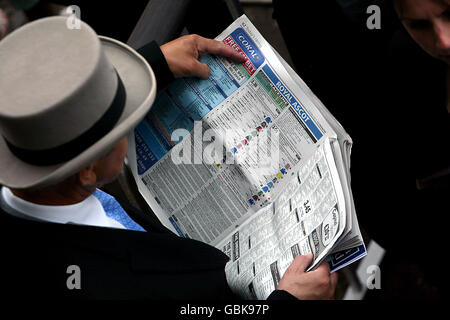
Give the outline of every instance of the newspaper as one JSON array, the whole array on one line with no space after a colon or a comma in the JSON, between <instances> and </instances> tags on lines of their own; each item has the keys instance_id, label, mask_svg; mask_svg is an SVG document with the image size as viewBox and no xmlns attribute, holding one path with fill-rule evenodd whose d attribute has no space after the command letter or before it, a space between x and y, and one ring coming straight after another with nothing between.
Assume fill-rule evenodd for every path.
<instances>
[{"instance_id":1,"label":"newspaper","mask_svg":"<svg viewBox=\"0 0 450 320\"><path fill-rule=\"evenodd\" d=\"M128 162L140 192L163 224L179 236L199 240L217 247L231 257L226 269L227 280L233 291L247 299L265 299L275 288L287 268L296 256L312 252L315 258L308 270L312 270L325 260L330 264L331 270L335 271L363 257L366 251L359 229L350 186L350 156L352 140L342 127L301 79L260 34L244 14L216 38L233 48L245 57L245 62L238 64L225 58L212 55L204 55L200 60L209 65L211 71L209 79L187 78L177 79L159 94L149 113L129 137Z\"/></svg>"}]
</instances>

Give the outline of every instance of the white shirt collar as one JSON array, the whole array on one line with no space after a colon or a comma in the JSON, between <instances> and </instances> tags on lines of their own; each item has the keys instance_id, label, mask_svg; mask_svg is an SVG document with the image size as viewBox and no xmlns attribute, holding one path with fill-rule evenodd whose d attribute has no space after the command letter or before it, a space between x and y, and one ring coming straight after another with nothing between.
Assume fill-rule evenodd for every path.
<instances>
[{"instance_id":1,"label":"white shirt collar","mask_svg":"<svg viewBox=\"0 0 450 320\"><path fill-rule=\"evenodd\" d=\"M115 220L107 216L100 202L93 194L81 202L72 205L54 206L41 205L29 202L18 197L13 194L10 189L2 186L1 195L8 206L13 209L12 214L21 218L25 218L45 221L49 222L65 224L67 223L85 225L108 227L125 229L125 227Z\"/></svg>"}]
</instances>

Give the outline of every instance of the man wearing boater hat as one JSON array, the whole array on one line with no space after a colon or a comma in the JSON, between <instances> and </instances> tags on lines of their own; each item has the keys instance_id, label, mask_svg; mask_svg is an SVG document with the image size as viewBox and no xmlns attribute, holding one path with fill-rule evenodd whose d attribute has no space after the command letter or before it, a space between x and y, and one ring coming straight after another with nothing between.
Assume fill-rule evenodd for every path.
<instances>
[{"instance_id":1,"label":"man wearing boater hat","mask_svg":"<svg viewBox=\"0 0 450 320\"><path fill-rule=\"evenodd\" d=\"M159 48L153 43L141 49L146 59L126 45L113 39L98 36L85 22L80 29L68 30L64 17L50 17L32 22L17 30L0 42L0 173L0 219L2 292L7 296L40 298L57 297L124 299L142 298L157 299L226 299L235 298L227 284L224 271L228 257L212 246L190 239L179 238L160 224L148 219L145 214L97 189L115 178L122 168L127 149L126 136L148 112L155 98L157 81L159 85L174 76L190 76L207 77L210 70L197 59L204 52L223 55L240 62L242 58L230 48L217 41L195 36L181 37ZM335 275L330 275L326 263L310 273L303 272L311 261L311 255L296 257L270 298L332 298L337 279Z\"/></svg>"}]
</instances>

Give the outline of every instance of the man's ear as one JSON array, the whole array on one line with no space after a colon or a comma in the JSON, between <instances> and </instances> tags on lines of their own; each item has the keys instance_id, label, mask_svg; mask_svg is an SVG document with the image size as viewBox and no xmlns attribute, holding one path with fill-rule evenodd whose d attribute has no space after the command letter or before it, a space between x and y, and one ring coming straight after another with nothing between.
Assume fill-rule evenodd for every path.
<instances>
[{"instance_id":1,"label":"man's ear","mask_svg":"<svg viewBox=\"0 0 450 320\"><path fill-rule=\"evenodd\" d=\"M79 181L79 183L83 186L93 186L97 181L97 176L95 170L95 166L94 164L90 164L89 166L84 168L78 172L77 177Z\"/></svg>"}]
</instances>

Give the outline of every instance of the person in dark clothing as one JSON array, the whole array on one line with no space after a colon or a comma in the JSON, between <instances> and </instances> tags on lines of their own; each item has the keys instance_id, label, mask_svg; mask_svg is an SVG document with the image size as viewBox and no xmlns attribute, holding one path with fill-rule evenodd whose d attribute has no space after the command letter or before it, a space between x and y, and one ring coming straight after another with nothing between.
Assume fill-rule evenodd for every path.
<instances>
[{"instance_id":1,"label":"person in dark clothing","mask_svg":"<svg viewBox=\"0 0 450 320\"><path fill-rule=\"evenodd\" d=\"M443 285L437 269L440 257L446 246L446 228L443 219L450 210L448 195L450 188L450 159L447 146L450 138L449 77L450 34L449 13L449 0L422 0L368 1L332 0L297 4L295 9L285 10L288 1L274 0L274 16L277 20L299 74L349 132L354 141L352 156L352 189L359 220L363 229L387 250L384 280L395 265L419 265L431 285L439 290ZM365 10L372 4L378 5L381 13L381 29L369 29L366 25L369 15ZM382 293L391 292L390 296L404 296L408 289L395 293L392 283L385 282ZM295 15L301 15L301 19L293 20Z\"/></svg>"},{"instance_id":2,"label":"person in dark clothing","mask_svg":"<svg viewBox=\"0 0 450 320\"><path fill-rule=\"evenodd\" d=\"M140 54L119 41L97 35L84 21L78 30L69 30L64 17L52 17L34 21L17 30L0 42L0 93L2 100L0 107L0 182L3 186L0 195L0 219L2 247L2 289L11 298L176 299L193 300L228 300L237 298L227 284L224 268L229 258L218 249L195 240L177 237L157 221L153 221L144 213L98 189L115 178L122 168L127 149L126 136L149 110L156 93L155 73L160 88L174 77L187 76L209 77L209 68L197 60L205 52L219 54L242 63L242 57L224 43L194 35L185 36L161 46L151 43L140 49ZM328 265L324 262L315 271L305 272L312 259L312 254L295 258L269 299L328 299L333 297L338 276L330 275Z\"/></svg>"}]
</instances>

